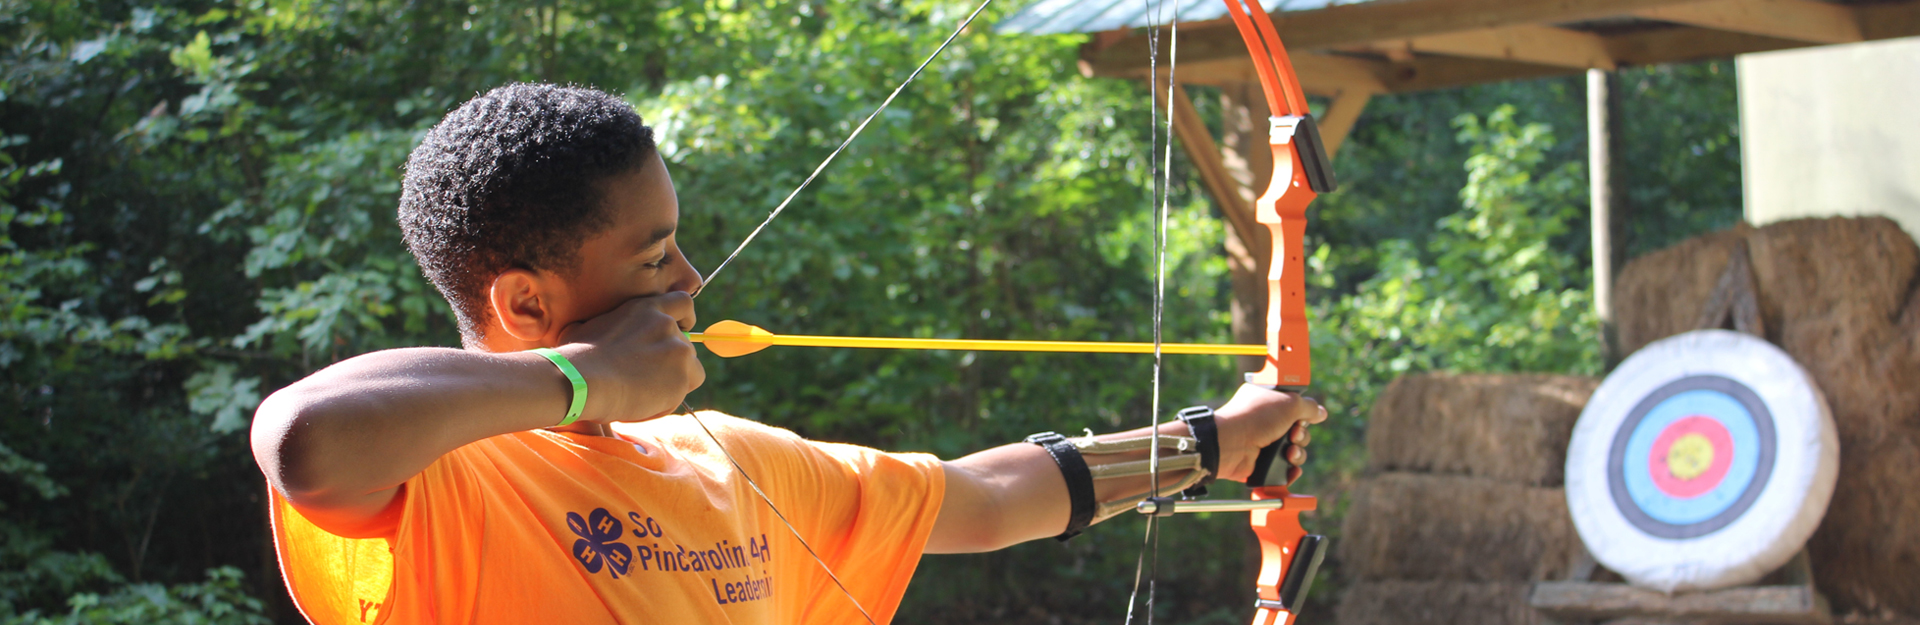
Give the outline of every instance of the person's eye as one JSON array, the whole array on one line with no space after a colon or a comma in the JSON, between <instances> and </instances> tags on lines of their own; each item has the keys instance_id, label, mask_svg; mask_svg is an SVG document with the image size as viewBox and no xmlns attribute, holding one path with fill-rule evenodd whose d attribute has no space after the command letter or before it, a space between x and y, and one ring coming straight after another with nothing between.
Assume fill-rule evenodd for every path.
<instances>
[{"instance_id":1,"label":"person's eye","mask_svg":"<svg viewBox=\"0 0 1920 625\"><path fill-rule=\"evenodd\" d=\"M661 257L659 260L642 264L644 268L657 270L666 267L672 263L672 258L669 254Z\"/></svg>"}]
</instances>

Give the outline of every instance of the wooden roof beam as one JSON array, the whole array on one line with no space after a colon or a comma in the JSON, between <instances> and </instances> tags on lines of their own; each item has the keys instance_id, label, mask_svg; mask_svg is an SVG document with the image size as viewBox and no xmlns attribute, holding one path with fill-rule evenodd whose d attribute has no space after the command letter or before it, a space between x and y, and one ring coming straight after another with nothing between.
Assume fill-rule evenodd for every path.
<instances>
[{"instance_id":1,"label":"wooden roof beam","mask_svg":"<svg viewBox=\"0 0 1920 625\"><path fill-rule=\"evenodd\" d=\"M1740 33L1825 44L1864 41L1860 22L1854 11L1846 6L1811 0L1709 0L1685 4L1644 8L1631 12L1637 17Z\"/></svg>"},{"instance_id":2,"label":"wooden roof beam","mask_svg":"<svg viewBox=\"0 0 1920 625\"><path fill-rule=\"evenodd\" d=\"M1910 0L1906 2L1876 4L1859 6L1854 9L1864 36L1870 40L1876 40L1912 36L1920 36L1920 0Z\"/></svg>"},{"instance_id":3,"label":"wooden roof beam","mask_svg":"<svg viewBox=\"0 0 1920 625\"><path fill-rule=\"evenodd\" d=\"M1725 58L1740 54L1806 47L1812 45L1807 42L1718 30L1683 26L1634 32L1608 37L1606 43L1611 56L1623 65L1643 65L1688 62L1717 58Z\"/></svg>"},{"instance_id":4,"label":"wooden roof beam","mask_svg":"<svg viewBox=\"0 0 1920 625\"><path fill-rule=\"evenodd\" d=\"M1602 37L1591 33L1538 25L1516 25L1500 28L1482 29L1416 37L1405 40L1405 48L1415 52L1465 57L1512 61L1581 69L1617 69Z\"/></svg>"},{"instance_id":5,"label":"wooden roof beam","mask_svg":"<svg viewBox=\"0 0 1920 625\"><path fill-rule=\"evenodd\" d=\"M1313 53L1296 53L1291 58L1296 73L1305 91L1313 95L1332 97L1347 93L1383 93L1390 89L1381 77L1388 69L1385 63L1345 57ZM1217 86L1258 82L1258 77L1249 58L1244 56L1236 58L1189 63L1183 60L1173 75L1179 83ZM1090 71L1093 67L1083 62L1081 71L1090 77L1144 78L1147 68L1121 74L1104 74ZM1159 68L1159 81L1164 82L1169 72L1164 65Z\"/></svg>"},{"instance_id":6,"label":"wooden roof beam","mask_svg":"<svg viewBox=\"0 0 1920 625\"><path fill-rule=\"evenodd\" d=\"M1421 57L1411 62L1390 64L1391 75L1384 81L1391 92L1399 93L1451 88L1494 82L1529 79L1568 74L1574 71L1568 67L1475 58Z\"/></svg>"},{"instance_id":7,"label":"wooden roof beam","mask_svg":"<svg viewBox=\"0 0 1920 625\"><path fill-rule=\"evenodd\" d=\"M1638 10L1688 3L1688 0L1412 0L1401 2L1370 2L1279 14L1274 21L1289 50L1327 49L1450 33L1548 23L1564 23L1627 15ZM1225 19L1181 24L1179 28L1179 54L1182 63L1229 59L1246 54L1234 24ZM1088 50L1087 58L1094 75L1121 76L1136 66L1147 66L1146 36L1133 36L1096 50Z\"/></svg>"},{"instance_id":8,"label":"wooden roof beam","mask_svg":"<svg viewBox=\"0 0 1920 625\"><path fill-rule=\"evenodd\" d=\"M1295 55L1292 60L1303 87L1309 94L1332 97L1350 93L1382 94L1442 89L1498 81L1535 78L1572 73L1572 68L1486 59L1438 57L1422 57L1399 63L1311 53ZM1237 59L1193 64L1182 63L1175 76L1181 84L1232 85L1258 81L1249 59ZM1126 74L1089 74L1104 77L1144 78L1146 71ZM1164 81L1167 73L1162 69L1159 78Z\"/></svg>"}]
</instances>

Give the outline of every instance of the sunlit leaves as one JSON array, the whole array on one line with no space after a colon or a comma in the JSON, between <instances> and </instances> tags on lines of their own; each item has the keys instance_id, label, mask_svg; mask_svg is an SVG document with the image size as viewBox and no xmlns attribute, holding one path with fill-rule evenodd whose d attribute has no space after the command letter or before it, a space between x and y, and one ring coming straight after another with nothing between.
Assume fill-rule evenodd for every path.
<instances>
[{"instance_id":1,"label":"sunlit leaves","mask_svg":"<svg viewBox=\"0 0 1920 625\"><path fill-rule=\"evenodd\" d=\"M258 377L241 377L236 375L238 368L231 364L221 363L193 375L186 382L189 408L195 413L212 417L211 430L218 433L228 433L246 428L251 422L251 414L260 401L259 385L261 381Z\"/></svg>"},{"instance_id":2,"label":"sunlit leaves","mask_svg":"<svg viewBox=\"0 0 1920 625\"><path fill-rule=\"evenodd\" d=\"M1548 166L1547 150L1555 143L1551 129L1543 124L1518 122L1514 107L1500 107L1484 118L1466 113L1455 120L1458 140L1471 149L1465 165L1467 184L1459 191L1460 210L1440 220L1437 233L1424 247L1405 240L1388 240L1362 256L1375 272L1352 293L1319 305L1315 336L1317 385L1342 413L1357 414L1393 378L1406 373L1435 370L1595 373L1599 370L1599 347L1586 270L1579 258L1554 244L1580 214L1585 177L1576 163ZM1312 261L1319 286L1331 286L1343 252L1323 246Z\"/></svg>"}]
</instances>

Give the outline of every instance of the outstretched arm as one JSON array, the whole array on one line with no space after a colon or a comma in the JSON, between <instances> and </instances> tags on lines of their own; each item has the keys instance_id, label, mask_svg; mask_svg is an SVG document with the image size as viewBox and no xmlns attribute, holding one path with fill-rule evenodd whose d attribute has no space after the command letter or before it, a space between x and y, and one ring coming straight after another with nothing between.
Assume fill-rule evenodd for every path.
<instances>
[{"instance_id":1,"label":"outstretched arm","mask_svg":"<svg viewBox=\"0 0 1920 625\"><path fill-rule=\"evenodd\" d=\"M1059 535L1071 514L1065 478L1046 451L1030 443L1015 443L982 451L945 463L946 496L925 550L930 553L963 553L997 550L1017 543ZM1215 411L1221 450L1219 478L1239 481L1248 478L1260 449L1286 436L1293 436L1295 446L1287 461L1297 466L1305 462L1306 424L1323 422L1326 412L1312 399L1244 385L1227 404ZM1147 475L1129 479L1096 480L1096 500L1107 501L1125 493L1145 492L1149 488ZM1189 435L1186 424L1175 422L1159 425L1161 435ZM1100 436L1096 439L1132 438L1149 434L1145 427L1131 431Z\"/></svg>"}]
</instances>

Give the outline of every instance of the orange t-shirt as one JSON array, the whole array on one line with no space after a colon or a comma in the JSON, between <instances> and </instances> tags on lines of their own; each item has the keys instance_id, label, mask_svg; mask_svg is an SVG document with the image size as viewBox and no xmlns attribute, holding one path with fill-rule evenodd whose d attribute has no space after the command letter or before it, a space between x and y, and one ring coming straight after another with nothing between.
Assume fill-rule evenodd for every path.
<instances>
[{"instance_id":1,"label":"orange t-shirt","mask_svg":"<svg viewBox=\"0 0 1920 625\"><path fill-rule=\"evenodd\" d=\"M613 425L618 438L535 431L497 436L458 448L406 482L400 493L403 508L393 537L345 539L314 526L276 492L272 497L272 521L280 564L295 601L309 619L322 625L346 623L760 623L863 623L860 613L689 416L675 415L644 423ZM708 411L702 419L860 603L882 624L890 619L920 558L941 504L945 484L940 461L925 454L890 454L854 446L806 441L788 431Z\"/></svg>"}]
</instances>

